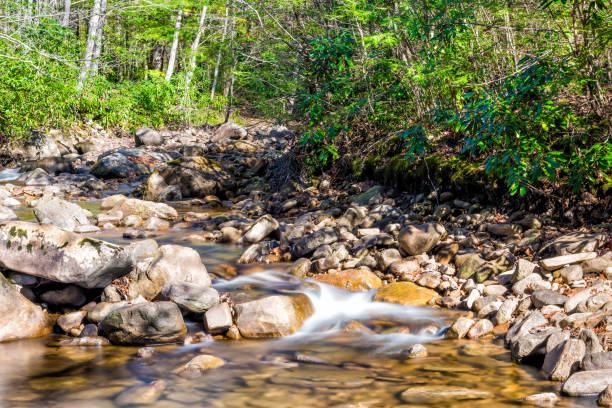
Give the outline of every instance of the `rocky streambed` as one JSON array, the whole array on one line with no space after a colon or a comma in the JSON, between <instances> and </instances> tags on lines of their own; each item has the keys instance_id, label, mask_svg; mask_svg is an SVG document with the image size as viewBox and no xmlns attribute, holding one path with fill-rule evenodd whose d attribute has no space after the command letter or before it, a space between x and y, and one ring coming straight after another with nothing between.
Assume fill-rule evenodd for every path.
<instances>
[{"instance_id":1,"label":"rocky streambed","mask_svg":"<svg viewBox=\"0 0 612 408\"><path fill-rule=\"evenodd\" d=\"M564 230L547 214L531 214L528 207L508 215L479 197L455 197L454 193L437 191L413 195L366 183L334 185L324 178L306 181L299 176L286 129L258 125L247 129L228 123L220 127L165 133L143 128L132 138L114 138L100 131L84 135L54 134L19 151L28 163L0 172L0 265L2 269L0 301L0 401L7 406L202 406L515 406L519 404L570 406L590 406L612 404L612 354L609 342L612 308L612 256L609 226L589 226L579 230Z\"/></svg>"}]
</instances>

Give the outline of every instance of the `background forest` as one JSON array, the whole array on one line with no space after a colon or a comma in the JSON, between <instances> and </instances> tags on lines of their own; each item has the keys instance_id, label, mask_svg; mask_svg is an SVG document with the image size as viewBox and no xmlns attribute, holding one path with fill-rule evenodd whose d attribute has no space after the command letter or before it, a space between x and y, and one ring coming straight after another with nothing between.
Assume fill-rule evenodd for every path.
<instances>
[{"instance_id":1,"label":"background forest","mask_svg":"<svg viewBox=\"0 0 612 408\"><path fill-rule=\"evenodd\" d=\"M353 0L4 0L0 7L0 132L5 139L28 137L32 131L94 124L130 130L139 126L174 127L250 117L262 117L289 124L299 131L296 142L303 161L313 173L328 170L359 177L376 175L399 184L420 166L434 167L451 178L481 173L505 186L511 194L550 193L561 195L585 192L610 194L612 159L611 126L612 46L612 16L608 0L472 0L413 0L409 1Z\"/></svg>"}]
</instances>

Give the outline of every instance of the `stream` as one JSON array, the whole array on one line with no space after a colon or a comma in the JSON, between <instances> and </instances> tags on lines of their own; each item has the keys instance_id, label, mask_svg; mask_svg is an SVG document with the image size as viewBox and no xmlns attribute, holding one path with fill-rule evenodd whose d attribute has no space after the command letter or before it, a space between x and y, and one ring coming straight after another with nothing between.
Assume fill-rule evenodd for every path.
<instances>
[{"instance_id":1,"label":"stream","mask_svg":"<svg viewBox=\"0 0 612 408\"><path fill-rule=\"evenodd\" d=\"M310 281L303 281L285 273L287 264L241 267L235 264L244 248L238 246L213 244L184 239L197 230L174 228L154 238L161 244L187 245L198 251L210 273L215 276L214 287L235 297L255 297L273 293L302 293L309 296L315 311L296 334L283 338L260 340L226 340L206 339L199 344L160 346L152 358L140 358L137 347L80 347L59 345L60 335L0 344L0 407L67 407L91 408L124 407L116 396L127 389L162 379L166 386L162 396L151 407L394 407L513 407L522 405L520 399L530 394L557 391L560 384L547 381L536 369L511 362L509 353L502 344L488 341L452 340L444 339L443 333L455 312L431 308L404 306L372 301L373 292L353 292ZM194 377L172 372L202 352L224 359L227 364ZM129 243L118 229L88 235L119 244ZM415 343L425 344L429 357L409 359L402 352ZM561 398L556 406L563 407L593 406L593 399ZM31 210L24 209L18 213L21 218L31 219ZM449 392L432 396L427 391L433 388ZM452 394L457 386L474 392ZM191 334L201 330L197 323L190 323ZM97 203L80 204L95 212ZM234 270L235 277L228 276L227 270Z\"/></svg>"}]
</instances>

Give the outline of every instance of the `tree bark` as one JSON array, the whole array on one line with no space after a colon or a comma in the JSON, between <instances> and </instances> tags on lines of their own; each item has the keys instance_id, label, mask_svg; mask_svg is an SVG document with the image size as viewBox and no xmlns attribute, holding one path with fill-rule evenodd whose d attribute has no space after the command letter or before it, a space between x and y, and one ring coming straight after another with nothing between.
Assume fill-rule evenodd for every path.
<instances>
[{"instance_id":1,"label":"tree bark","mask_svg":"<svg viewBox=\"0 0 612 408\"><path fill-rule=\"evenodd\" d=\"M82 89L85 81L87 80L92 63L92 59L94 51L96 36L100 19L101 4L103 0L94 0L94 3L91 16L89 21L89 25L86 46L85 52L77 86L78 91Z\"/></svg>"},{"instance_id":2,"label":"tree bark","mask_svg":"<svg viewBox=\"0 0 612 408\"><path fill-rule=\"evenodd\" d=\"M204 31L204 24L207 12L208 5L204 5L201 14L199 22L198 30L192 44L189 64L189 68L186 75L185 84L185 92L186 95L195 70L197 53L201 37Z\"/></svg>"},{"instance_id":3,"label":"tree bark","mask_svg":"<svg viewBox=\"0 0 612 408\"><path fill-rule=\"evenodd\" d=\"M222 45L221 46L218 55L213 76L213 81L211 89L211 101L214 100L218 76L222 53ZM225 40L227 32L229 7L225 11L225 16L223 28L222 39L221 43L223 44Z\"/></svg>"},{"instance_id":4,"label":"tree bark","mask_svg":"<svg viewBox=\"0 0 612 408\"><path fill-rule=\"evenodd\" d=\"M63 15L61 23L62 28L63 27L68 27L70 22L71 2L71 0L64 0L64 6Z\"/></svg>"},{"instance_id":5,"label":"tree bark","mask_svg":"<svg viewBox=\"0 0 612 408\"><path fill-rule=\"evenodd\" d=\"M101 53L102 46L103 30L106 20L106 14L107 0L101 0L101 8L100 17L97 30L93 56L92 59L92 65L91 72L94 76L98 74L99 64L99 60Z\"/></svg>"},{"instance_id":6,"label":"tree bark","mask_svg":"<svg viewBox=\"0 0 612 408\"><path fill-rule=\"evenodd\" d=\"M180 30L181 26L183 9L182 11L182 5L181 3L176 19L174 36L172 46L170 52L167 69L165 77L166 81L170 81L173 74L178 46Z\"/></svg>"}]
</instances>

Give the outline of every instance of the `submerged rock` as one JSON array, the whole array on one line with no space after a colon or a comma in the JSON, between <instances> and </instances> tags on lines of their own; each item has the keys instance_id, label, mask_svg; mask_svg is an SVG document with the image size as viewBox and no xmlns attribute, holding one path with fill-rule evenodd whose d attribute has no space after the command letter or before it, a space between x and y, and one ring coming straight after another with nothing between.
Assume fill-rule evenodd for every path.
<instances>
[{"instance_id":1,"label":"submerged rock","mask_svg":"<svg viewBox=\"0 0 612 408\"><path fill-rule=\"evenodd\" d=\"M382 280L372 272L362 269L351 269L337 272L332 272L325 274L315 275L314 280L319 282L338 287L352 291L357 291L375 289L382 287Z\"/></svg>"},{"instance_id":2,"label":"submerged rock","mask_svg":"<svg viewBox=\"0 0 612 408\"><path fill-rule=\"evenodd\" d=\"M455 401L483 399L494 397L491 393L475 389L440 385L423 385L421 386L415 386L407 389L400 394L401 400L407 403L414 404L442 404L451 403Z\"/></svg>"},{"instance_id":3,"label":"submerged rock","mask_svg":"<svg viewBox=\"0 0 612 408\"><path fill-rule=\"evenodd\" d=\"M73 283L86 288L101 288L107 286L115 279L127 273L132 269L133 261L132 256L136 246L129 246L124 248L67 231L51 225L39 225L27 222L14 221L0 225L0 265L8 269L64 283Z\"/></svg>"},{"instance_id":4,"label":"submerged rock","mask_svg":"<svg viewBox=\"0 0 612 408\"><path fill-rule=\"evenodd\" d=\"M186 327L179 309L177 305L171 302L147 302L117 309L109 313L100 324L101 333L114 344L131 345L141 345L171 343L184 342L186 335Z\"/></svg>"},{"instance_id":5,"label":"submerged rock","mask_svg":"<svg viewBox=\"0 0 612 408\"><path fill-rule=\"evenodd\" d=\"M235 306L237 314L237 319L236 323L241 335L247 338L272 337L279 337L291 334L297 331L305 320L313 314L313 308L309 299L306 295L300 294L295 296L285 296L277 295L239 304Z\"/></svg>"},{"instance_id":6,"label":"submerged rock","mask_svg":"<svg viewBox=\"0 0 612 408\"><path fill-rule=\"evenodd\" d=\"M374 297L374 301L378 301L405 305L424 306L430 303L434 299L440 297L436 291L422 287L410 282L396 282L384 286L378 291Z\"/></svg>"},{"instance_id":7,"label":"submerged rock","mask_svg":"<svg viewBox=\"0 0 612 408\"><path fill-rule=\"evenodd\" d=\"M12 285L0 273L0 342L27 338L44 336L52 331L52 321L44 310L39 306L35 305L18 292L16 288Z\"/></svg>"}]
</instances>

